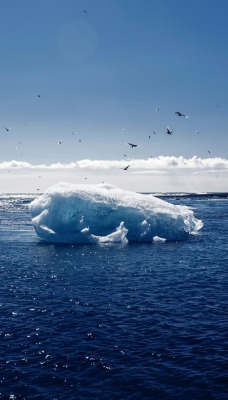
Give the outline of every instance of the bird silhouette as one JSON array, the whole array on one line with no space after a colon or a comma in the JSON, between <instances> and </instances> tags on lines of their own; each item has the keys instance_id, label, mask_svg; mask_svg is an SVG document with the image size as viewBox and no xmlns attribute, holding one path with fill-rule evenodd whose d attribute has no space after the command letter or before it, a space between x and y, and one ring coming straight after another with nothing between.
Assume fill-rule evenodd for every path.
<instances>
[{"instance_id":1,"label":"bird silhouette","mask_svg":"<svg viewBox=\"0 0 228 400\"><path fill-rule=\"evenodd\" d=\"M171 129L168 127L167 128L166 133L170 135L172 134L173 130L169 130Z\"/></svg>"},{"instance_id":2,"label":"bird silhouette","mask_svg":"<svg viewBox=\"0 0 228 400\"><path fill-rule=\"evenodd\" d=\"M178 111L173 114L176 114L177 116L181 116L187 118L189 117L185 114Z\"/></svg>"},{"instance_id":3,"label":"bird silhouette","mask_svg":"<svg viewBox=\"0 0 228 400\"><path fill-rule=\"evenodd\" d=\"M125 143L128 145L132 147L133 148L140 146L140 145L129 143Z\"/></svg>"},{"instance_id":4,"label":"bird silhouette","mask_svg":"<svg viewBox=\"0 0 228 400\"><path fill-rule=\"evenodd\" d=\"M125 167L120 169L122 169L126 171L130 166L130 164Z\"/></svg>"}]
</instances>

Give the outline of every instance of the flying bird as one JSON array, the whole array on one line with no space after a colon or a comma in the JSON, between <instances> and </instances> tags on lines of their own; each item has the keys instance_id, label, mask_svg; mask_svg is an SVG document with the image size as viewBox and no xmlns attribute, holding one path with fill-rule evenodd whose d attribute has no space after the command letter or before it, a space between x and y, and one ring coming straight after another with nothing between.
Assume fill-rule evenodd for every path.
<instances>
[{"instance_id":1,"label":"flying bird","mask_svg":"<svg viewBox=\"0 0 228 400\"><path fill-rule=\"evenodd\" d=\"M41 97L39 93L37 96L39 99Z\"/></svg>"},{"instance_id":2,"label":"flying bird","mask_svg":"<svg viewBox=\"0 0 228 400\"><path fill-rule=\"evenodd\" d=\"M59 140L58 145L60 145L64 142L60 141Z\"/></svg>"},{"instance_id":3,"label":"flying bird","mask_svg":"<svg viewBox=\"0 0 228 400\"><path fill-rule=\"evenodd\" d=\"M126 171L130 166L130 164L125 167L123 168L119 168L122 169Z\"/></svg>"},{"instance_id":4,"label":"flying bird","mask_svg":"<svg viewBox=\"0 0 228 400\"><path fill-rule=\"evenodd\" d=\"M158 109L154 110L158 112L160 109L161 108L156 108Z\"/></svg>"},{"instance_id":5,"label":"flying bird","mask_svg":"<svg viewBox=\"0 0 228 400\"><path fill-rule=\"evenodd\" d=\"M171 129L168 127L167 128L166 133L170 135L172 134L173 130L169 130Z\"/></svg>"},{"instance_id":6,"label":"flying bird","mask_svg":"<svg viewBox=\"0 0 228 400\"><path fill-rule=\"evenodd\" d=\"M140 146L140 145L129 143L125 143L128 145L132 147L133 148Z\"/></svg>"},{"instance_id":7,"label":"flying bird","mask_svg":"<svg viewBox=\"0 0 228 400\"><path fill-rule=\"evenodd\" d=\"M23 143L21 142L23 141L20 141L17 143L16 150L20 149L19 148L18 146Z\"/></svg>"},{"instance_id":8,"label":"flying bird","mask_svg":"<svg viewBox=\"0 0 228 400\"><path fill-rule=\"evenodd\" d=\"M4 126L5 130L8 132L12 129Z\"/></svg>"},{"instance_id":9,"label":"flying bird","mask_svg":"<svg viewBox=\"0 0 228 400\"><path fill-rule=\"evenodd\" d=\"M177 116L181 116L187 118L189 117L183 113L182 113L178 111L173 114L176 114Z\"/></svg>"},{"instance_id":10,"label":"flying bird","mask_svg":"<svg viewBox=\"0 0 228 400\"><path fill-rule=\"evenodd\" d=\"M86 14L88 14L87 10L83 10L82 12Z\"/></svg>"}]
</instances>

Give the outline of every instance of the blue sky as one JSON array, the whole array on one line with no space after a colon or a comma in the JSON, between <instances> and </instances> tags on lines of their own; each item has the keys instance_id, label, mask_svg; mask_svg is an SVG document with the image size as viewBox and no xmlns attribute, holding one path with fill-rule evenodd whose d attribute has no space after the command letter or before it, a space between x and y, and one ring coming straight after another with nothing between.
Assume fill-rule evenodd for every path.
<instances>
[{"instance_id":1,"label":"blue sky","mask_svg":"<svg viewBox=\"0 0 228 400\"><path fill-rule=\"evenodd\" d=\"M107 181L131 190L172 191L228 191L227 176L228 141L227 136L228 112L228 27L227 22L228 4L226 0L106 0L0 0L1 10L0 39L0 130L1 140L0 163L0 191L34 191L38 188L42 191L60 179L80 183L86 178L88 183ZM141 145L135 149L126 146L127 141ZM182 111L190 118L178 117L174 111ZM174 131L171 136L166 134L167 125ZM128 171L121 171L121 167L130 164ZM104 160L102 166L94 161ZM8 133L4 127L12 128ZM165 157L161 166L161 156Z\"/></svg>"}]
</instances>

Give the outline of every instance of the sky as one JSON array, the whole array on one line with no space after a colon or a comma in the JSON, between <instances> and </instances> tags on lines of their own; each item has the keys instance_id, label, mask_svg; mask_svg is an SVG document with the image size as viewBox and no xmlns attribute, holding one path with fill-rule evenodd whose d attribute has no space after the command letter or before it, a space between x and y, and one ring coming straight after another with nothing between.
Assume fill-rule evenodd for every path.
<instances>
[{"instance_id":1,"label":"sky","mask_svg":"<svg viewBox=\"0 0 228 400\"><path fill-rule=\"evenodd\" d=\"M228 0L128 0L0 0L1 11L0 40L0 193L43 192L50 186L61 181L90 184L106 182L128 190L147 192L228 192L228 44ZM126 143L138 144L134 149ZM186 116L177 116L177 110ZM173 132L167 135L167 126Z\"/></svg>"}]
</instances>

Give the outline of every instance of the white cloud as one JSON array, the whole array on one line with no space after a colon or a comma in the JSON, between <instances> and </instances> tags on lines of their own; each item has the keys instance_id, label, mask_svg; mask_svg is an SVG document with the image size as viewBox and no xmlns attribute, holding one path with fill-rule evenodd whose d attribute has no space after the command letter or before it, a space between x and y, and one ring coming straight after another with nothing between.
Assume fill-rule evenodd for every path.
<instances>
[{"instance_id":1,"label":"white cloud","mask_svg":"<svg viewBox=\"0 0 228 400\"><path fill-rule=\"evenodd\" d=\"M155 158L141 159L105 160L94 160L86 159L68 163L63 163L59 162L51 164L33 164L23 161L19 161L13 160L0 163L0 170L18 169L47 170L68 170L81 169L104 170L123 168L126 164L130 164L130 167L128 171L137 170L143 173L147 173L146 171L153 173L161 173L161 170L171 169L175 170L180 169L205 170L209 169L218 170L224 170L228 169L228 160L219 157L202 159L195 156L189 159L187 159L182 156L178 157L170 156L160 156Z\"/></svg>"}]
</instances>

